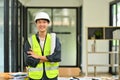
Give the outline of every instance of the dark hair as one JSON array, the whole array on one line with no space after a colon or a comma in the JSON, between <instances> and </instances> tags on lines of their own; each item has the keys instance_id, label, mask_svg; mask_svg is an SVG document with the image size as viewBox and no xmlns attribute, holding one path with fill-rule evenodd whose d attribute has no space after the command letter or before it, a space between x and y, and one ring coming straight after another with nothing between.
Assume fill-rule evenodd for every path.
<instances>
[{"instance_id":1,"label":"dark hair","mask_svg":"<svg viewBox=\"0 0 120 80\"><path fill-rule=\"evenodd\" d=\"M38 20L45 20L49 23L51 22L47 19L37 19L35 22L37 23Z\"/></svg>"}]
</instances>

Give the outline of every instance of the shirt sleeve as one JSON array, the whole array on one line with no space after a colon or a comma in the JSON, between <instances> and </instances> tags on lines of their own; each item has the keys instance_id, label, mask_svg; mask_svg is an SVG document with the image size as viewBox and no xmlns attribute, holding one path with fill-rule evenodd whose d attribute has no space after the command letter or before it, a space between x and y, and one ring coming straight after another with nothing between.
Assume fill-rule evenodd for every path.
<instances>
[{"instance_id":1,"label":"shirt sleeve","mask_svg":"<svg viewBox=\"0 0 120 80\"><path fill-rule=\"evenodd\" d=\"M48 60L48 61L53 62L60 62L61 60L61 44L58 38L56 36L56 44L55 48L54 53L53 53L50 55L46 56Z\"/></svg>"},{"instance_id":2,"label":"shirt sleeve","mask_svg":"<svg viewBox=\"0 0 120 80\"><path fill-rule=\"evenodd\" d=\"M27 39L24 44L24 49L23 47L24 53L24 65L27 66L29 65L27 63L28 59L27 50L28 52L31 47Z\"/></svg>"},{"instance_id":3,"label":"shirt sleeve","mask_svg":"<svg viewBox=\"0 0 120 80\"><path fill-rule=\"evenodd\" d=\"M27 51L29 51L31 47L27 39L24 45L24 51L27 55Z\"/></svg>"},{"instance_id":4,"label":"shirt sleeve","mask_svg":"<svg viewBox=\"0 0 120 80\"><path fill-rule=\"evenodd\" d=\"M24 45L24 54L25 66L29 66L28 65L32 67L37 67L35 66L39 63L40 59L37 59L32 57L27 54L27 51L29 51L31 47L28 41L29 40L27 40Z\"/></svg>"}]
</instances>

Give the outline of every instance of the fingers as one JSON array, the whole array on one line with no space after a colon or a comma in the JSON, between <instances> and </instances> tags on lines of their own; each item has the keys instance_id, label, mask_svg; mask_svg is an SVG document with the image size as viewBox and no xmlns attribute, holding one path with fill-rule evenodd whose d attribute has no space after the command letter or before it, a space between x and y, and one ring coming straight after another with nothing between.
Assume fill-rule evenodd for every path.
<instances>
[{"instance_id":1,"label":"fingers","mask_svg":"<svg viewBox=\"0 0 120 80\"><path fill-rule=\"evenodd\" d=\"M34 54L33 50L30 48L28 52L27 50L27 54L31 55Z\"/></svg>"},{"instance_id":2,"label":"fingers","mask_svg":"<svg viewBox=\"0 0 120 80\"><path fill-rule=\"evenodd\" d=\"M32 55L35 53L32 51L27 51L27 54Z\"/></svg>"},{"instance_id":3,"label":"fingers","mask_svg":"<svg viewBox=\"0 0 120 80\"><path fill-rule=\"evenodd\" d=\"M28 56L31 56L37 59L39 58L39 56L35 54L33 54Z\"/></svg>"},{"instance_id":4,"label":"fingers","mask_svg":"<svg viewBox=\"0 0 120 80\"><path fill-rule=\"evenodd\" d=\"M31 48L28 50L33 51Z\"/></svg>"}]
</instances>

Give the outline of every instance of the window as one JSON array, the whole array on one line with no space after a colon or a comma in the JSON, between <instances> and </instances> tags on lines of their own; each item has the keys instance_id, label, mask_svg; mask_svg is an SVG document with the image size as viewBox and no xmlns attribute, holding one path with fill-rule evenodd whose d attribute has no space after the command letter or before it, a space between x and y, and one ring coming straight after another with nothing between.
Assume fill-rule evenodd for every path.
<instances>
[{"instance_id":1,"label":"window","mask_svg":"<svg viewBox=\"0 0 120 80\"><path fill-rule=\"evenodd\" d=\"M112 26L120 26L120 2L118 2L116 3L111 5L112 7L112 12L111 10L112 16Z\"/></svg>"},{"instance_id":2,"label":"window","mask_svg":"<svg viewBox=\"0 0 120 80\"><path fill-rule=\"evenodd\" d=\"M117 1L113 1L110 5L110 26L117 27L119 26L120 28L120 1L116 0ZM110 50L114 51L118 51L119 49L119 40L112 40L114 41L110 41L110 47L111 45ZM118 63L119 59L118 61L117 57L118 59L117 55L113 55L115 56L110 56L110 59L113 59L115 63ZM110 71L112 73L117 73L117 69L115 68L110 68L109 72ZM111 61L110 62L111 64Z\"/></svg>"},{"instance_id":3,"label":"window","mask_svg":"<svg viewBox=\"0 0 120 80\"><path fill-rule=\"evenodd\" d=\"M3 72L4 70L4 0L0 0L0 39L1 37L0 42L0 60L1 58L0 63L0 72Z\"/></svg>"},{"instance_id":4,"label":"window","mask_svg":"<svg viewBox=\"0 0 120 80\"><path fill-rule=\"evenodd\" d=\"M35 25L33 20L34 20L35 13L40 12L38 11L43 11L49 14L51 18L51 25L48 30L51 32L55 32L59 38L62 45L61 54L62 62L61 60L60 66L77 66L77 37L76 39L77 33L77 16L76 18L77 9L75 8L51 8L53 9L49 8L28 8L28 34L29 36L34 33L36 33ZM67 60L66 58L67 56Z\"/></svg>"},{"instance_id":5,"label":"window","mask_svg":"<svg viewBox=\"0 0 120 80\"><path fill-rule=\"evenodd\" d=\"M119 1L115 2L112 4L111 5L111 13L110 13L112 17L110 18L111 20L111 25L109 26L114 26L115 27L120 26L120 1L118 2ZM119 41L115 41L117 40L113 41L112 45L114 46L118 46L119 45ZM117 48L116 49L117 51Z\"/></svg>"}]
</instances>

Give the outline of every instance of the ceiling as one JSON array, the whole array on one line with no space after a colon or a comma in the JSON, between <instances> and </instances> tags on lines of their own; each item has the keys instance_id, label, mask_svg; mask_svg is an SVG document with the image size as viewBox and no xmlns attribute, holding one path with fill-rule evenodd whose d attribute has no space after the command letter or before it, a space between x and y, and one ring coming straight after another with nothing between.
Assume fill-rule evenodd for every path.
<instances>
[{"instance_id":1,"label":"ceiling","mask_svg":"<svg viewBox=\"0 0 120 80\"><path fill-rule=\"evenodd\" d=\"M28 7L74 7L81 6L82 5L82 1L84 0L19 0L22 4Z\"/></svg>"}]
</instances>

